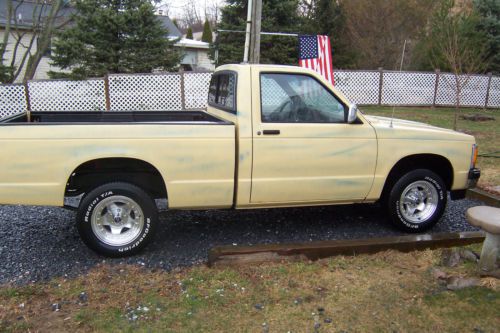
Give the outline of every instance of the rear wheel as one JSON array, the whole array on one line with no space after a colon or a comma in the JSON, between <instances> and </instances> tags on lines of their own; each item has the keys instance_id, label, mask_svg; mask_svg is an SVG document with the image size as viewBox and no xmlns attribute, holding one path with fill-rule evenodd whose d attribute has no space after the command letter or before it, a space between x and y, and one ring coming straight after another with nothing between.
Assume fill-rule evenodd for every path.
<instances>
[{"instance_id":1,"label":"rear wheel","mask_svg":"<svg viewBox=\"0 0 500 333\"><path fill-rule=\"evenodd\" d=\"M146 246L153 236L157 221L157 210L154 200L142 189L132 184L121 182L114 182L99 186L85 195L80 205L77 216L77 228L82 239L90 248L99 253L107 256L118 257L131 255L136 253Z\"/></svg>"},{"instance_id":2,"label":"rear wheel","mask_svg":"<svg viewBox=\"0 0 500 333\"><path fill-rule=\"evenodd\" d=\"M442 216L446 207L447 197L446 187L444 182L438 175L431 171L426 169L417 169L407 173L398 180L393 186L388 196L387 205L391 220L396 226L405 231L410 232L421 232L431 228L437 223Z\"/></svg>"}]
</instances>

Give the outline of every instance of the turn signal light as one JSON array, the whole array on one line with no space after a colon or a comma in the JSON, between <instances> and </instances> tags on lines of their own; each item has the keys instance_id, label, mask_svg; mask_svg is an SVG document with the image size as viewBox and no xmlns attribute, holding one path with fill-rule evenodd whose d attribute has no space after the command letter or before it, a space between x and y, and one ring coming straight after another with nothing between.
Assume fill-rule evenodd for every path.
<instances>
[{"instance_id":1,"label":"turn signal light","mask_svg":"<svg viewBox=\"0 0 500 333\"><path fill-rule=\"evenodd\" d=\"M478 154L478 148L476 144L473 144L472 149L471 166L471 168L475 168Z\"/></svg>"}]
</instances>

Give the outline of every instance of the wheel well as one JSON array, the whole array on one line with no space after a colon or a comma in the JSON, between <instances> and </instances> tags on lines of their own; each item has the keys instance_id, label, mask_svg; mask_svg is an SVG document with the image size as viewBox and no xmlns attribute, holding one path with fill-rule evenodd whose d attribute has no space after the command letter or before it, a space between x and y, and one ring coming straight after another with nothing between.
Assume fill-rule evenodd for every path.
<instances>
[{"instance_id":1,"label":"wheel well","mask_svg":"<svg viewBox=\"0 0 500 333\"><path fill-rule=\"evenodd\" d=\"M431 154L419 154L415 155L411 155L403 158L396 163L390 171L385 183L381 198L385 198L388 193L397 180L406 173L412 170L419 169L427 169L432 171L441 177L446 185L447 190L451 189L453 182L453 168L449 160L442 156Z\"/></svg>"},{"instance_id":2,"label":"wheel well","mask_svg":"<svg viewBox=\"0 0 500 333\"><path fill-rule=\"evenodd\" d=\"M101 159L97 159L86 162L77 167L71 174L66 184L65 196L76 196L85 193L102 184L114 181L124 181L136 185L152 195L155 198L167 198L167 193L165 183L159 171L152 165L142 160L130 158L105 158Z\"/></svg>"}]
</instances>

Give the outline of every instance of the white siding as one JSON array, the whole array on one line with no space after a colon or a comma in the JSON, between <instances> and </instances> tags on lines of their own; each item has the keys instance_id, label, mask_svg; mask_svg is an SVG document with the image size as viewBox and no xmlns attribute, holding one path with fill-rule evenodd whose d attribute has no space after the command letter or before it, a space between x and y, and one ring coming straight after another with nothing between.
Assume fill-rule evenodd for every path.
<instances>
[{"instance_id":1,"label":"white siding","mask_svg":"<svg viewBox=\"0 0 500 333\"><path fill-rule=\"evenodd\" d=\"M197 65L199 69L204 68L202 69L210 70L214 70L215 68L215 66L210 59L208 55L209 50L199 49L197 53L198 53Z\"/></svg>"},{"instance_id":2,"label":"white siding","mask_svg":"<svg viewBox=\"0 0 500 333\"><path fill-rule=\"evenodd\" d=\"M25 31L22 41L17 50L15 62L14 66L18 69L21 64L23 57L26 53L31 40L33 36L33 32ZM35 74L34 79L47 79L49 78L47 73L51 70L55 71L59 71L61 70L57 67L49 65L50 59L47 57L43 57L39 65ZM4 65L10 65L13 55L14 48L17 40L11 31L8 41L7 46L7 50L4 56ZM15 81L15 83L19 83L23 80L25 69L28 59L29 54L25 60L23 68L21 72ZM37 39L35 36L30 52L31 55L36 51L37 45ZM5 34L5 30L1 29L0 32L0 40L3 40Z\"/></svg>"}]
</instances>

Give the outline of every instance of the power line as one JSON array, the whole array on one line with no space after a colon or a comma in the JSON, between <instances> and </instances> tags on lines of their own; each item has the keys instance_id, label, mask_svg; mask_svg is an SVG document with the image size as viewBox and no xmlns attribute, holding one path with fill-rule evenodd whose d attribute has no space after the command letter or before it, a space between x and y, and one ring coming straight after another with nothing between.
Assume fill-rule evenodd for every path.
<instances>
[{"instance_id":1,"label":"power line","mask_svg":"<svg viewBox=\"0 0 500 333\"><path fill-rule=\"evenodd\" d=\"M298 33L293 33L275 32L260 32L260 34L265 35L285 36L296 37L300 36L299 35ZM216 32L231 32L242 33L246 33L246 31L238 30L219 29L217 29Z\"/></svg>"}]
</instances>

